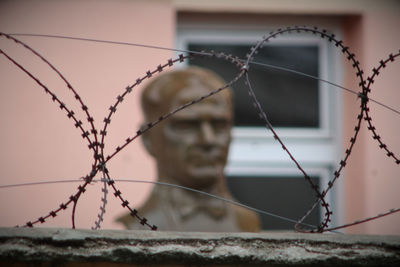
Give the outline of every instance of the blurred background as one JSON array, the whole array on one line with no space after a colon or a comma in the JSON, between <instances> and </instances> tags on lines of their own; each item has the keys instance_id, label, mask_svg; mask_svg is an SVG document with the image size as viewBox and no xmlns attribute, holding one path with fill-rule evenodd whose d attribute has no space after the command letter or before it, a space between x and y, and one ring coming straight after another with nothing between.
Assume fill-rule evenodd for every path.
<instances>
[{"instance_id":1,"label":"blurred background","mask_svg":"<svg viewBox=\"0 0 400 267\"><path fill-rule=\"evenodd\" d=\"M218 1L170 0L99 0L61 1L39 0L0 0L0 31L5 33L46 34L106 40L196 51L207 50L223 51L244 58L252 46L271 31L283 27L298 25L316 26L326 29L344 42L357 57L367 78L390 53L397 53L400 45L400 3L396 1L355 0L351 1L284 0ZM0 170L0 185L45 181L77 180L79 182L0 189L0 226L20 225L46 215L68 199L91 169L92 155L80 133L39 85L2 55L0 59ZM356 95L318 80L263 66L250 65L250 79L269 118L288 147L314 181L324 188L337 168L354 133L360 102ZM234 85L235 101L235 124L226 175L229 187L236 199L249 205L295 219L303 215L314 200L314 196L301 174L259 120L242 83ZM97 128L101 129L109 108L126 87L178 54L172 51L114 44L29 36L16 36L40 53L61 72L77 91L88 107ZM400 205L400 187L399 166L385 154L363 122L355 147L341 177L327 196L334 213L332 227L387 211ZM314 35L292 33L275 38L255 56L254 61L301 72L324 79L357 92L359 80L351 64L334 45ZM88 125L83 112L66 86L46 64L21 46L1 36L0 48L31 72L50 89ZM129 137L134 136L143 121L140 105L140 85L120 105L107 131L105 153L110 154ZM108 167L112 178L155 181L156 175L154 161L144 150L139 138L109 162ZM397 156L400 152L400 115L372 102L369 106L374 125L382 139ZM370 97L400 111L398 84L399 60L389 63L372 85ZM78 202L76 218L77 228L89 228L94 225L101 202L101 183L92 184ZM375 221L345 229L344 233L383 234L400 234L400 214L394 214ZM141 206L153 187L148 184L120 182L116 184L132 205ZM211 68L229 82L238 71L226 63L205 58L194 58L178 66L197 65ZM102 229L123 229L114 219L126 212L116 198L109 194L109 202ZM292 230L293 224L264 216L261 221L264 230ZM43 225L47 227L71 227L71 207ZM309 221L317 224L324 213L316 208Z\"/></svg>"}]
</instances>

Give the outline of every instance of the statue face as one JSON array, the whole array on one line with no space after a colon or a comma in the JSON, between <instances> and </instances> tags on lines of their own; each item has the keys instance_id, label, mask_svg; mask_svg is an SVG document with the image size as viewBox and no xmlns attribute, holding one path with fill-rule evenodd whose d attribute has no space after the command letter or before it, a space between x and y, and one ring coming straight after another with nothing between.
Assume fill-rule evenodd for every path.
<instances>
[{"instance_id":1,"label":"statue face","mask_svg":"<svg viewBox=\"0 0 400 267\"><path fill-rule=\"evenodd\" d=\"M159 152L155 153L159 166L160 178L164 175L182 185L199 189L203 189L213 186L217 181L223 177L223 170L226 163L230 138L230 132L232 125L232 113L229 101L223 94L217 94L177 113L160 125L156 135L153 135L153 139L158 137ZM210 90L198 85L195 87L182 89L172 100L171 106L170 110L189 102L209 93Z\"/></svg>"}]
</instances>

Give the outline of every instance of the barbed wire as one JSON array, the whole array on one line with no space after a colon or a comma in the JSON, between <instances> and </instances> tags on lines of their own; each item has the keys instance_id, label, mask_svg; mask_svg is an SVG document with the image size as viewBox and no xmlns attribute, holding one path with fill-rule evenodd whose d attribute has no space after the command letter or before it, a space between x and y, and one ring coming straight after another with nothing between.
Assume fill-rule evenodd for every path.
<instances>
[{"instance_id":1,"label":"barbed wire","mask_svg":"<svg viewBox=\"0 0 400 267\"><path fill-rule=\"evenodd\" d=\"M154 49L164 50L183 53L186 54L192 54L202 56L213 56L213 53L208 53L204 51L198 51L188 50L158 46L135 43L127 42L115 41L98 39L67 36L44 34L20 33L10 33L7 35L14 36L43 37L46 38L55 38L71 40L91 42L109 44L119 45L124 46L133 46ZM248 63L252 64L287 72L293 73L299 75L323 82L350 93L354 94L358 96L359 94L358 92L322 78L312 75L296 70L291 69L262 62L252 60ZM400 111L383 103L372 98L368 97L369 100L387 109L400 115ZM236 57L239 62L245 63L246 59Z\"/></svg>"},{"instance_id":2,"label":"barbed wire","mask_svg":"<svg viewBox=\"0 0 400 267\"><path fill-rule=\"evenodd\" d=\"M188 187L165 182L145 180L129 179L115 178L111 179L116 182L135 183L151 184L170 187L184 190L196 193L217 199L228 203L234 205L245 208L250 210L286 221L294 224L297 223L297 219L290 218L273 213L265 210L252 207L236 201L213 194ZM0 189L4 189L8 188L29 186L40 185L52 184L82 182L76 179L74 180L69 180L45 181L24 183L16 184L0 185ZM93 179L92 182L107 182L110 180L102 178L103 179ZM303 223L303 225L313 228L317 228L317 226L311 224Z\"/></svg>"},{"instance_id":3,"label":"barbed wire","mask_svg":"<svg viewBox=\"0 0 400 267\"><path fill-rule=\"evenodd\" d=\"M144 133L150 130L156 125L180 111L205 99L233 85L243 78L254 106L267 129L272 132L274 139L278 142L313 190L316 196L316 200L300 219L296 221L295 229L302 232L320 232L333 231L380 218L400 211L400 209L392 209L381 214L339 226L329 227L333 213L330 209L329 204L325 199L326 195L333 187L346 165L357 140L363 119L368 123L367 129L371 131L373 139L377 140L379 147L385 151L387 156L393 159L396 164L400 164L400 160L383 141L373 124L368 104L371 101L395 113L400 114L398 110L369 97L374 80L385 67L400 55L400 51L390 55L385 59L380 61L378 66L372 70L373 74L366 78L354 53L339 39L335 35L316 27L296 26L276 30L269 33L251 48L245 59L240 59L236 56L214 51L192 51L141 44L65 36L17 33L12 34L0 33L0 38L6 38L27 49L44 62L62 79L86 115L86 119L90 125L88 130L85 125L76 115L73 110L68 108L60 99L35 76L4 51L0 49L0 53L37 83L66 114L68 118L73 120L75 127L79 129L82 137L88 142L89 149L93 151L93 159L91 170L83 179L83 184L79 185L77 192L71 195L68 200L61 203L57 209L53 209L46 215L42 216L35 220L27 222L24 226L31 227L39 222L43 223L51 217L55 217L73 203L72 216L72 228L75 228L75 214L77 203L81 196L86 190L87 185L93 182L96 175L101 172L103 185L100 211L92 229L99 229L106 210L108 187L112 188L114 195L121 203L122 207L127 208L132 216L142 224L153 230L157 229L156 225L151 225L146 218L141 216L137 210L131 207L128 200L122 196L122 192L116 186L117 180L112 179L107 164L113 157ZM253 64L289 72L324 82L350 93L357 95L361 103L353 134L343 157L328 184L327 188L321 191L293 155L274 129L268 118L253 89L248 75L251 70L249 64ZM128 85L122 94L118 95L114 104L110 106L108 115L103 120L103 127L99 132L94 125L94 119L90 114L87 106L77 92L58 70L36 51L23 42L12 36L30 36L52 38L59 38L110 44L138 46L153 49L160 49L186 53L159 65L155 68L146 72L144 76L138 78L132 85ZM186 60L197 56L215 58L229 62L237 68L237 74L225 85L197 99L185 104L149 123L135 133L132 137L128 137L122 145L116 147L112 153L106 156L104 151L107 131L113 116L123 101L132 91L136 87L145 80L151 79L154 75ZM355 91L318 77L290 69L258 62L255 59L257 54L267 43L284 34L297 34L299 33L311 34L326 40L338 49L351 64L359 83L360 92ZM304 221L318 205L325 210L324 218L317 227L304 223ZM239 203L239 205L266 214L266 212ZM162 185L161 181L153 183ZM0 186L0 188L7 188L10 186Z\"/></svg>"}]
</instances>

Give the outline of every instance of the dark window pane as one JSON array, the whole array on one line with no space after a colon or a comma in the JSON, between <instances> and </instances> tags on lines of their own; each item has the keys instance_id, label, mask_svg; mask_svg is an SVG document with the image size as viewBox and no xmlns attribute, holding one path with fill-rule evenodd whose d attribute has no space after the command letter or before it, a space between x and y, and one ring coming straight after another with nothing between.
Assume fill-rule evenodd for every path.
<instances>
[{"instance_id":1,"label":"dark window pane","mask_svg":"<svg viewBox=\"0 0 400 267\"><path fill-rule=\"evenodd\" d=\"M296 220L300 219L315 201L316 195L307 182L303 178L295 177L244 177L232 176L227 178L228 187L234 198L244 204L282 216ZM267 215L259 214L262 224L262 230L282 230L293 229L294 223L289 222ZM314 225L320 224L320 210L317 206L305 222ZM318 184L319 178L313 177L312 180L315 184Z\"/></svg>"},{"instance_id":2,"label":"dark window pane","mask_svg":"<svg viewBox=\"0 0 400 267\"><path fill-rule=\"evenodd\" d=\"M318 81L292 73L251 64L250 67L249 77L254 91L269 119L273 126L280 127L319 127L319 112ZM299 45L275 46L267 45L259 52L254 59L255 61L276 66L283 67L302 72L318 77L318 45ZM249 96L248 91L244 84L243 79L234 86L235 100L235 126L264 126L264 123L260 120ZM196 65L208 68L216 72L228 82L238 73L238 69L230 63L219 59L204 57L195 57L189 61L189 64ZM220 51L237 56L244 59L250 49L251 45L211 44L198 44L190 43L188 49L193 51L210 50Z\"/></svg>"}]
</instances>

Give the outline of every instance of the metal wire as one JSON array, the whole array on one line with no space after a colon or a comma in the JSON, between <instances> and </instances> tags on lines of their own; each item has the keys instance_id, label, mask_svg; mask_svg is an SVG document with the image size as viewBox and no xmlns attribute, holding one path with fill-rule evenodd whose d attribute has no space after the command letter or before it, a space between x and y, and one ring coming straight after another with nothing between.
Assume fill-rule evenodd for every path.
<instances>
[{"instance_id":1,"label":"metal wire","mask_svg":"<svg viewBox=\"0 0 400 267\"><path fill-rule=\"evenodd\" d=\"M73 194L57 208L33 221L26 222L25 226L31 227L39 222L43 223L63 210L67 209L69 205L73 204L72 219L72 227L75 228L75 212L78 201L86 190L88 184L98 180L93 179L98 173L102 173L103 190L102 205L94 229L99 229L105 212L108 187L111 186L115 197L119 199L123 207L128 209L133 217L139 220L142 225L146 225L149 229L156 230L156 226L149 223L147 219L140 215L137 210L133 209L114 182L141 182L174 187L199 193L250 209L254 211L295 223L295 229L304 232L323 232L336 230L377 219L400 211L400 209L395 209L367 218L339 226L328 227L333 214L324 198L340 176L347 163L357 139L362 120L367 121L368 128L372 133L373 139L377 140L379 147L385 151L386 155L399 165L400 160L379 135L376 128L373 124L368 103L373 102L399 115L399 111L385 104L370 98L369 95L372 85L381 71L400 56L400 51L390 55L385 59L380 61L377 67L372 70L373 74L366 78L355 55L343 42L325 30L314 27L300 27L296 26L281 29L271 32L252 47L245 59L239 59L232 55L227 55L222 52L191 51L134 43L55 35L15 33L11 34L0 33L0 38L6 38L27 49L47 64L64 81L67 89L71 91L85 113L90 126L87 130L81 120L48 88L36 77L0 48L0 53L42 87L52 100L65 113L68 118L73 120L75 127L79 129L83 138L87 140L89 149L94 153L90 170L87 175L83 177L83 184L79 186L77 192ZM144 132L151 130L154 126L184 109L231 86L244 76L245 80L255 107L268 128L310 185L316 194L316 200L300 220L295 220L257 209L203 192L178 185L174 185L165 183L134 180L112 180L106 164L116 155ZM312 181L300 164L294 157L275 131L256 96L248 78L249 64L253 64L299 75L326 83L358 96L361 103L353 136L338 167L333 173L333 177L328 183L327 188L321 191ZM110 108L110 112L104 119L104 126L100 132L94 127L94 118L89 114L88 109L77 92L58 70L42 56L26 44L12 36L28 36L65 39L120 45L126 45L146 48L167 50L186 53L187 55L181 54L175 59L169 59L166 63L148 71L132 85L127 86L122 94L117 96L117 101ZM116 147L114 152L108 156L104 155L105 137L113 115L126 96L132 92L133 88L147 79L151 79L154 74L161 72L175 64L181 63L188 58L197 56L216 58L232 63L238 68L237 74L224 86L215 90L168 113L161 116L158 120L148 123L146 128L140 130L132 137L128 137L122 145ZM290 69L255 61L256 54L265 44L282 35L304 33L315 35L326 40L340 50L352 66L359 81L360 93L318 77ZM320 205L325 210L325 217L318 227L303 222L314 209ZM0 188L45 184L51 182L39 182L10 185L2 185ZM70 182L71 180L65 181L55 181L52 183ZM306 226L312 228L307 230L299 226ZM102 140L97 139L99 133Z\"/></svg>"}]
</instances>

